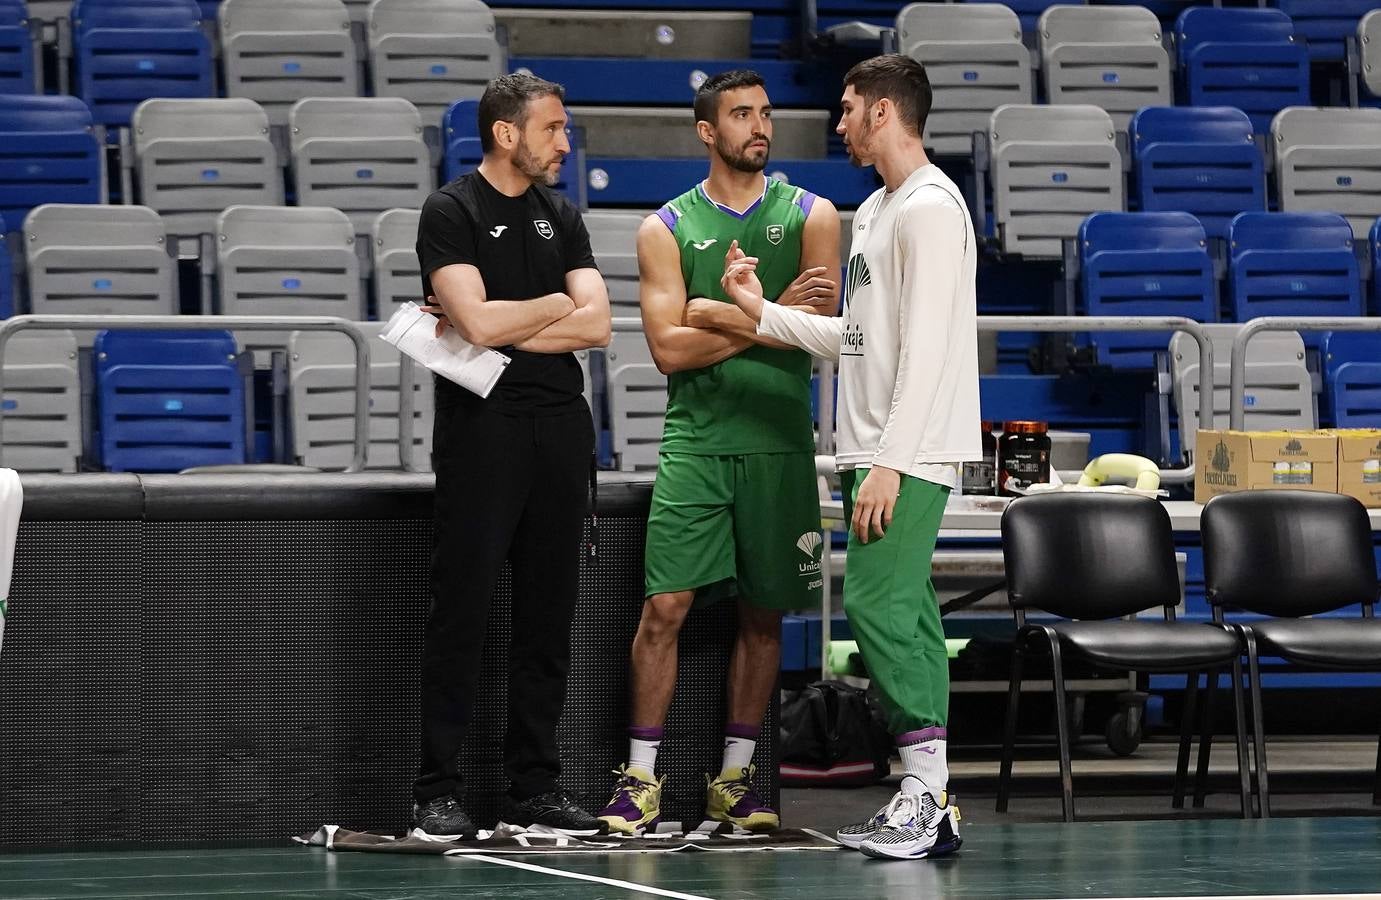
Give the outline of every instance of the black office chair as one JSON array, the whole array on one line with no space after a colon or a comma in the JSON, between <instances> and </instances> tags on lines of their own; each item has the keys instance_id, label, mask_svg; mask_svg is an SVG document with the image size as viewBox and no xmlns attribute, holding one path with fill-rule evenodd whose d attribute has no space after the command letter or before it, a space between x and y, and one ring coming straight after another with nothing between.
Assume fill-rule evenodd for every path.
<instances>
[{"instance_id":1,"label":"black office chair","mask_svg":"<svg viewBox=\"0 0 1381 900\"><path fill-rule=\"evenodd\" d=\"M1247 818L1250 808L1246 734L1241 677L1242 642L1238 634L1224 625L1176 622L1175 609L1181 597L1170 518L1159 501L1132 495L1081 493L1057 493L1018 498L1004 512L1001 525L1008 590L1018 629L1012 662L997 806L999 813L1007 810L1024 657L1049 651L1052 663L1064 820L1074 821L1068 709L1064 680L1064 660L1071 657L1098 668L1118 671L1194 673L1231 667L1236 675L1234 690L1242 815ZM1049 624L1026 622L1027 610L1051 613L1063 619ZM1160 621L1129 620L1120 618L1159 607L1164 611Z\"/></svg>"},{"instance_id":2,"label":"black office chair","mask_svg":"<svg viewBox=\"0 0 1381 900\"><path fill-rule=\"evenodd\" d=\"M1374 616L1378 585L1371 527L1366 509L1354 498L1334 493L1265 490L1222 495L1211 500L1202 512L1201 523L1207 600L1213 607L1215 620L1224 621L1224 611L1241 611L1269 617L1264 620L1232 623L1241 632L1247 652L1257 776L1263 815L1269 815L1268 775L1260 710L1260 656L1277 657L1304 670L1381 671L1381 620ZM1360 617L1305 618L1320 613L1336 611L1360 605ZM1381 804L1381 744L1378 740L1377 770L1373 787L1373 804Z\"/></svg>"}]
</instances>

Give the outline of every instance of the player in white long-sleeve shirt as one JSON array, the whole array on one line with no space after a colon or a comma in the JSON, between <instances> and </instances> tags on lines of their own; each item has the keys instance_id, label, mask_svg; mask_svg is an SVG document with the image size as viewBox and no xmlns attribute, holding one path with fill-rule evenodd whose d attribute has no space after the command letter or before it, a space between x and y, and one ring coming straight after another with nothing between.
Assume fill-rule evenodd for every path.
<instances>
[{"instance_id":1,"label":"player in white long-sleeve shirt","mask_svg":"<svg viewBox=\"0 0 1381 900\"><path fill-rule=\"evenodd\" d=\"M839 362L839 416L835 455L852 521L845 575L845 609L872 679L878 687L905 765L901 792L870 821L839 829L839 840L872 856L912 859L949 853L959 847L958 816L947 795L948 660L929 566L947 497L957 481L957 463L981 458L975 281L976 254L974 230L958 189L926 156L921 137L932 94L922 65L908 57L890 54L862 62L846 75L839 131L856 165L874 165L886 185L866 201L855 216L843 318L812 317L765 301L755 273L757 261L733 245L725 259L725 291L757 324L758 332Z\"/></svg>"}]
</instances>

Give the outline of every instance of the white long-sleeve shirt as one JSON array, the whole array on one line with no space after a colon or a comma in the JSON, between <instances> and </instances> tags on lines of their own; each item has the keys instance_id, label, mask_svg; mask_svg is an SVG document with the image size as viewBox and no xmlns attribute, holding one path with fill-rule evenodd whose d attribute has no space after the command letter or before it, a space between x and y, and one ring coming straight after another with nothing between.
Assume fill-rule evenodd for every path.
<instances>
[{"instance_id":1,"label":"white long-sleeve shirt","mask_svg":"<svg viewBox=\"0 0 1381 900\"><path fill-rule=\"evenodd\" d=\"M975 287L977 256L973 226L957 186L937 167L929 164L916 170L895 192L876 191L859 209L854 219L843 317L823 317L765 303L757 333L798 346L817 356L839 361L839 403L835 462L839 471L877 465L952 488L957 482L956 463L982 457Z\"/></svg>"}]
</instances>

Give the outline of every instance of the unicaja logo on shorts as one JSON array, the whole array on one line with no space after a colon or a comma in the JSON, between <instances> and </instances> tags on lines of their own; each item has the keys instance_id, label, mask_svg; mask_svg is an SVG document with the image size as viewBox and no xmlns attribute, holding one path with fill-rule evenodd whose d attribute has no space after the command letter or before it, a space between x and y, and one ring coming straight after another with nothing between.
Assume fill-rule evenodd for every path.
<instances>
[{"instance_id":1,"label":"unicaja logo on shorts","mask_svg":"<svg viewBox=\"0 0 1381 900\"><path fill-rule=\"evenodd\" d=\"M817 532L806 532L799 537L795 546L807 557L807 561L798 563L798 572L801 577L816 579L821 571L821 559L823 540L821 534ZM819 586L818 580L813 580L808 587L812 589Z\"/></svg>"}]
</instances>

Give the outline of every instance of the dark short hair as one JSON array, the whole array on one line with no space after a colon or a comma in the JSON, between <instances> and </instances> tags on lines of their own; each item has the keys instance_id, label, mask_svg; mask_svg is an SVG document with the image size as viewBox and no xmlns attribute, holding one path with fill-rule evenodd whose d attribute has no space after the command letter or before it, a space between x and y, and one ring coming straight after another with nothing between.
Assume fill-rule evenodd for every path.
<instances>
[{"instance_id":1,"label":"dark short hair","mask_svg":"<svg viewBox=\"0 0 1381 900\"><path fill-rule=\"evenodd\" d=\"M488 153L492 151L494 142L493 125L501 121L514 123L521 129L525 123L528 105L531 101L553 95L564 102L564 90L561 85L531 75L521 74L507 74L492 79L487 85L478 105L478 123L482 151Z\"/></svg>"},{"instance_id":2,"label":"dark short hair","mask_svg":"<svg viewBox=\"0 0 1381 900\"><path fill-rule=\"evenodd\" d=\"M919 136L923 133L932 103L932 91L924 66L911 57L900 54L886 54L867 59L853 66L845 76L844 87L852 86L869 107L884 97L891 101L902 124Z\"/></svg>"},{"instance_id":3,"label":"dark short hair","mask_svg":"<svg viewBox=\"0 0 1381 900\"><path fill-rule=\"evenodd\" d=\"M696 91L693 108L696 121L716 122L720 97L725 92L737 89L753 87L765 87L765 82L762 76L753 70L745 69L737 69L717 74L706 79Z\"/></svg>"}]
</instances>

